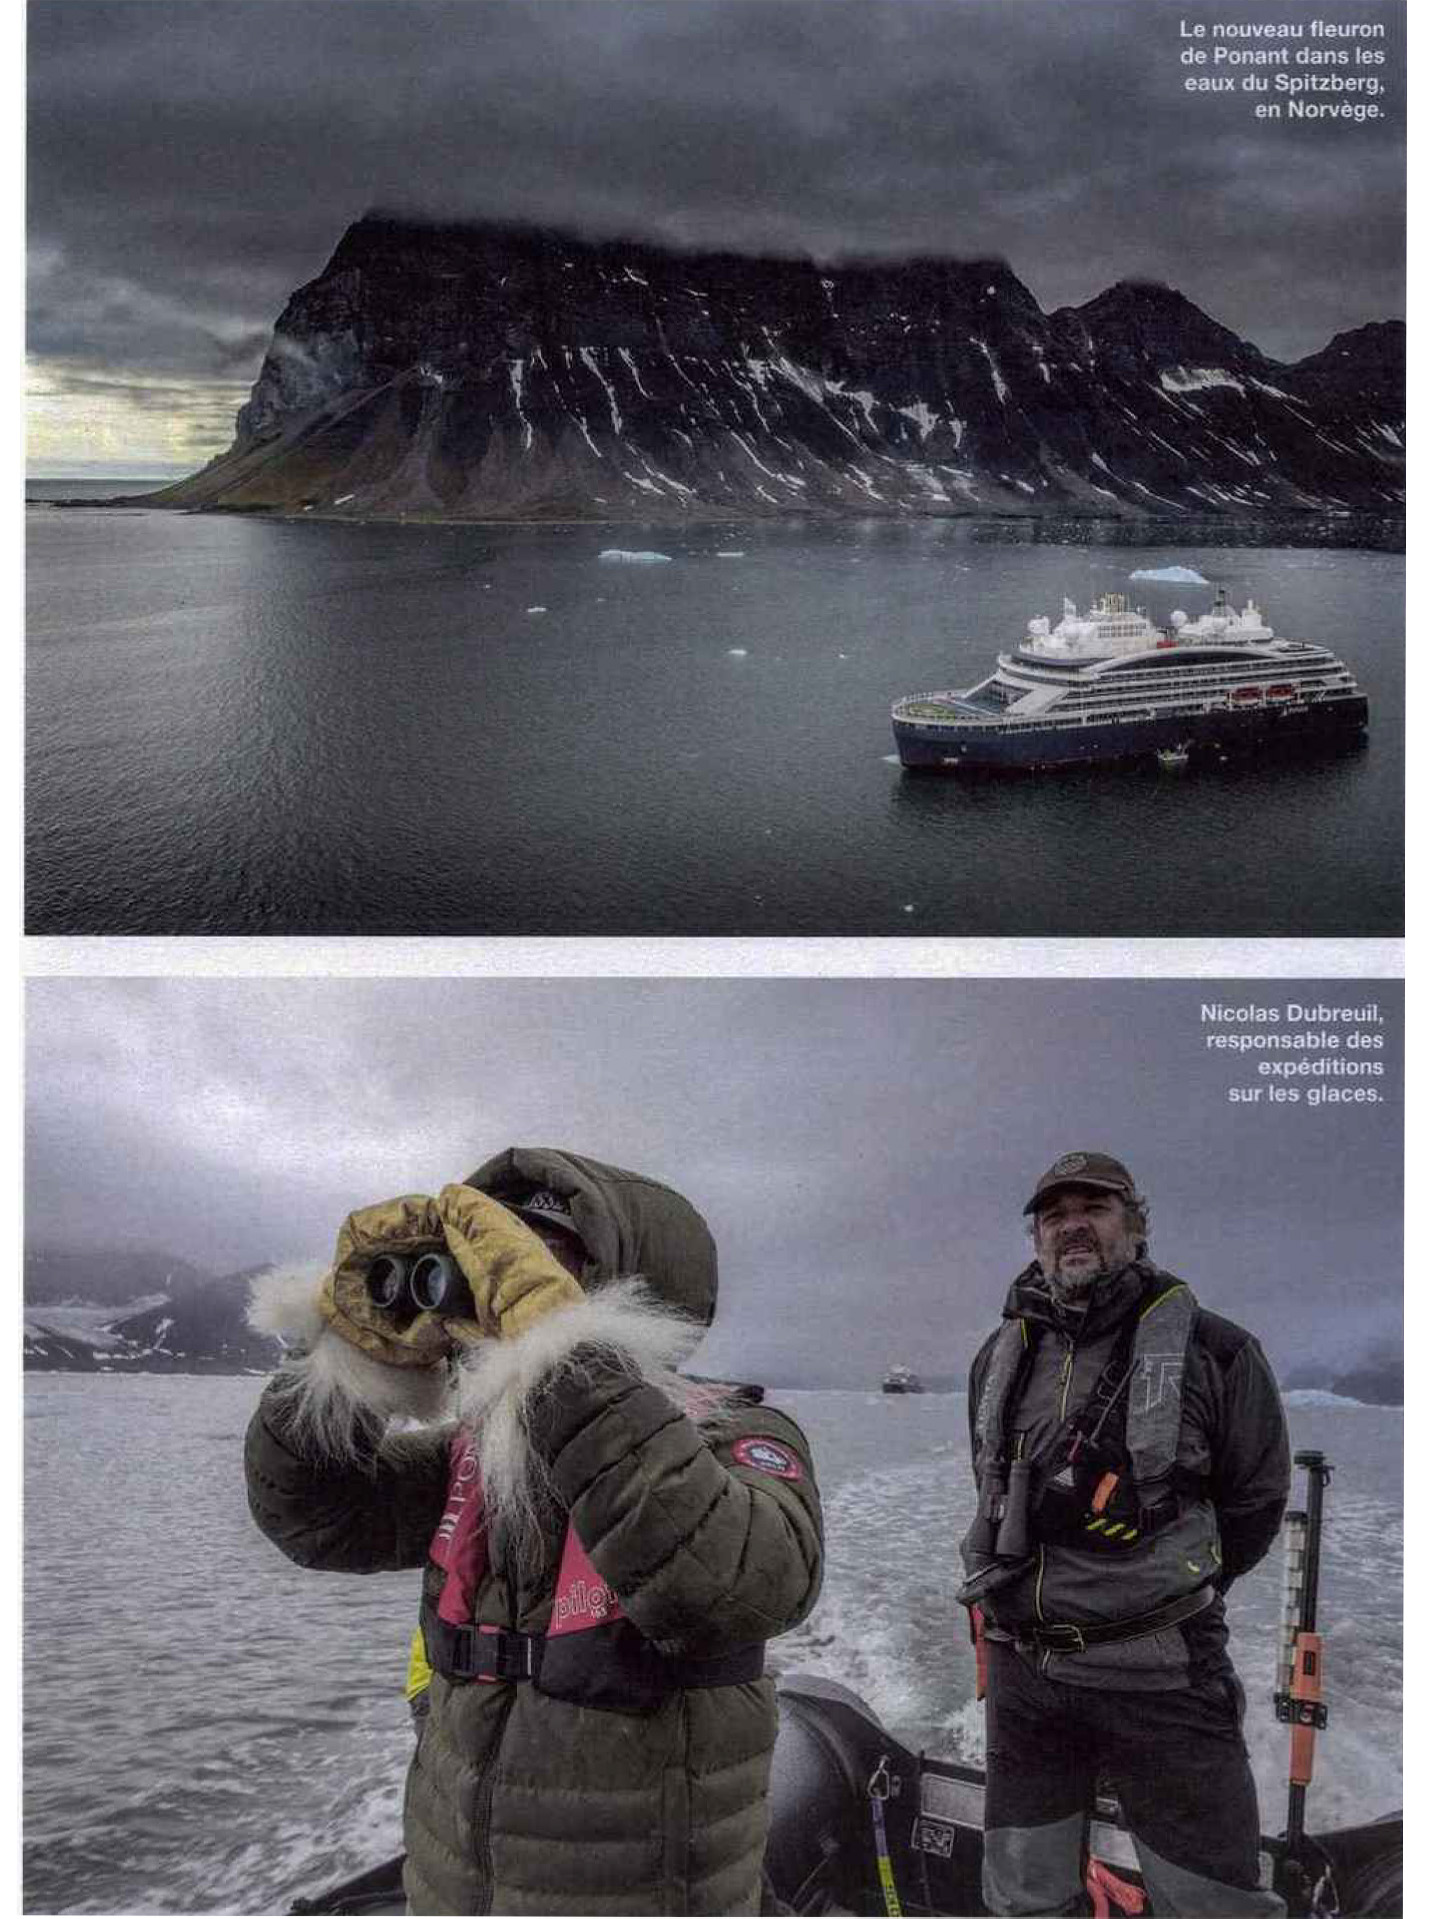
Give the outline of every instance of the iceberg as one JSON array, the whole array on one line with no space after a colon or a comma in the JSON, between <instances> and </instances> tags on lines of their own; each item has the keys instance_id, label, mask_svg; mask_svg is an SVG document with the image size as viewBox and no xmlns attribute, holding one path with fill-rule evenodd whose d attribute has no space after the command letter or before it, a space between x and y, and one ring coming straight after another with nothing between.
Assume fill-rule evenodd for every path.
<instances>
[{"instance_id":1,"label":"iceberg","mask_svg":"<svg viewBox=\"0 0 1440 1919\"><path fill-rule=\"evenodd\" d=\"M600 561L640 564L670 563L672 556L660 552L643 550L605 549L599 555Z\"/></svg>"},{"instance_id":2,"label":"iceberg","mask_svg":"<svg viewBox=\"0 0 1440 1919\"><path fill-rule=\"evenodd\" d=\"M1204 586L1209 584L1203 575L1190 568L1179 566L1160 568L1142 568L1133 570L1129 576L1130 580L1157 581Z\"/></svg>"},{"instance_id":3,"label":"iceberg","mask_svg":"<svg viewBox=\"0 0 1440 1919\"><path fill-rule=\"evenodd\" d=\"M1286 1407L1370 1410L1400 1410L1396 1407L1373 1407L1367 1402L1322 1388L1297 1388L1282 1391L1282 1399Z\"/></svg>"}]
</instances>

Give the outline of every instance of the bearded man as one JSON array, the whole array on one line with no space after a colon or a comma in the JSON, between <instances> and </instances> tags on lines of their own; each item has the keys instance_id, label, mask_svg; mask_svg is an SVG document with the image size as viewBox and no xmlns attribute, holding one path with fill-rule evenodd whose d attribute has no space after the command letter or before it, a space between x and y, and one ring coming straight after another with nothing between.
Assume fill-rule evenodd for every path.
<instances>
[{"instance_id":1,"label":"bearded man","mask_svg":"<svg viewBox=\"0 0 1440 1919\"><path fill-rule=\"evenodd\" d=\"M1278 1389L1259 1345L1244 1329L1197 1306L1189 1287L1148 1260L1148 1209L1125 1166L1102 1152L1066 1153L1042 1175L1025 1208L1037 1256L1010 1288L1001 1326L977 1354L970 1377L970 1429L979 1507L962 1547L973 1621L986 1657L987 1767L984 1884L987 1911L1002 1915L1090 1911L1082 1885L1084 1831L1099 1776L1119 1795L1156 1914L1282 1914L1284 1902L1260 1886L1258 1805L1242 1731L1244 1693L1227 1654L1224 1591L1264 1557L1283 1520L1290 1483L1289 1441Z\"/></svg>"}]
</instances>

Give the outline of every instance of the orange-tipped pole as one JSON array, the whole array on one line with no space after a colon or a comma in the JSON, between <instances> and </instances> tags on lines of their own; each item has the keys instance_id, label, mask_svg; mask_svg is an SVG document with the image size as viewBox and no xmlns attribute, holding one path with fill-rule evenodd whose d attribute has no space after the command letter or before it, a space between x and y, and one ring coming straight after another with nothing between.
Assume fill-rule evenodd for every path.
<instances>
[{"instance_id":1,"label":"orange-tipped pole","mask_svg":"<svg viewBox=\"0 0 1440 1919\"><path fill-rule=\"evenodd\" d=\"M1290 1691L1292 1699L1320 1705L1323 1698L1323 1669L1322 1640L1317 1632L1296 1633ZM1307 1786L1312 1782L1317 1725L1315 1716L1307 1716L1307 1720L1292 1724L1289 1780L1292 1786Z\"/></svg>"},{"instance_id":2,"label":"orange-tipped pole","mask_svg":"<svg viewBox=\"0 0 1440 1919\"><path fill-rule=\"evenodd\" d=\"M1281 1661L1276 1702L1277 1715L1292 1728L1285 1858L1281 1861L1282 1871L1296 1872L1304 1837L1305 1801L1313 1773L1316 1734L1326 1726L1328 1711L1322 1695L1322 1652L1317 1620L1324 1491L1331 1472L1322 1452L1300 1452L1294 1464L1307 1474L1306 1510L1286 1515L1287 1538L1282 1607L1282 1642L1290 1651Z\"/></svg>"}]
</instances>

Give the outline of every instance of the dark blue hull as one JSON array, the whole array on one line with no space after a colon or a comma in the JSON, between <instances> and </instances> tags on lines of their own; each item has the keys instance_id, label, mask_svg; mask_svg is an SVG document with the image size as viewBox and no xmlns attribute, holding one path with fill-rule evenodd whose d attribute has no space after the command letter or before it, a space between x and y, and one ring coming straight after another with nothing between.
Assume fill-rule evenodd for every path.
<instances>
[{"instance_id":1,"label":"dark blue hull","mask_svg":"<svg viewBox=\"0 0 1440 1919\"><path fill-rule=\"evenodd\" d=\"M1359 742L1368 725L1368 701L1360 695L1313 705L1278 705L1093 724L948 726L929 722L894 719L893 728L902 765L908 769L962 772L1015 771L1152 758L1160 752L1187 750L1193 755L1209 753L1264 753L1300 750L1329 751Z\"/></svg>"}]
</instances>

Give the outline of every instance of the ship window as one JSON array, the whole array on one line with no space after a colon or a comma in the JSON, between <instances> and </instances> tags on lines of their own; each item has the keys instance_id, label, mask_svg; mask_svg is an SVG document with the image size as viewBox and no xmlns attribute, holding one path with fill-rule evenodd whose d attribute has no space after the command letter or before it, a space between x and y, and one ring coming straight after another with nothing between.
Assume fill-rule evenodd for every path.
<instances>
[{"instance_id":1,"label":"ship window","mask_svg":"<svg viewBox=\"0 0 1440 1919\"><path fill-rule=\"evenodd\" d=\"M1144 672L1148 674L1171 670L1182 665L1196 666L1230 662L1244 662L1253 658L1251 654L1220 648L1207 647L1202 651L1189 652L1170 648L1162 655L1136 658L1126 663L1126 670Z\"/></svg>"}]
</instances>

